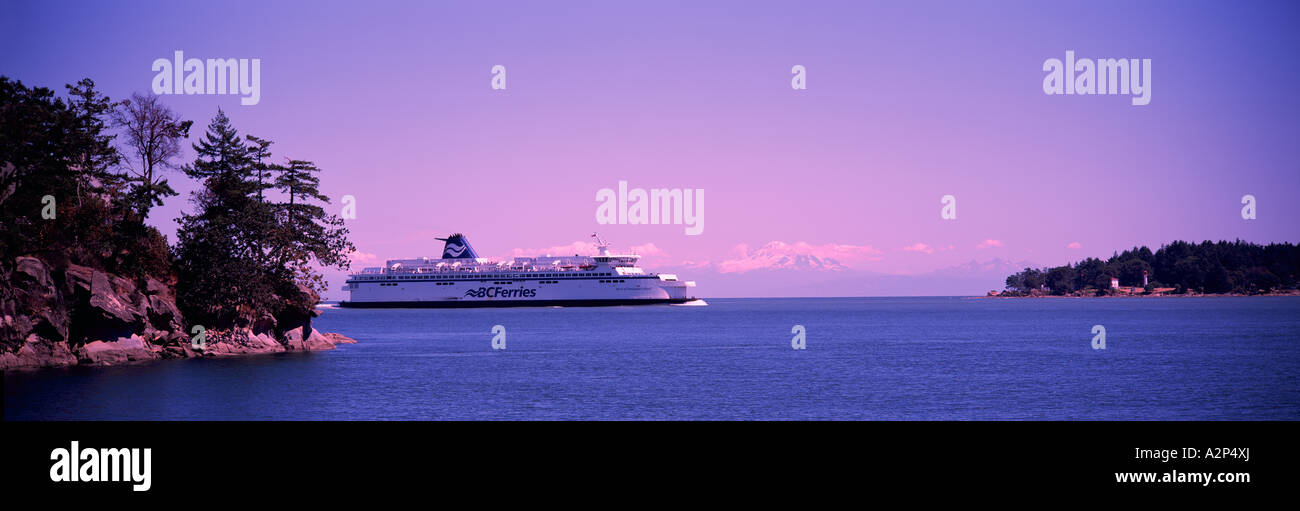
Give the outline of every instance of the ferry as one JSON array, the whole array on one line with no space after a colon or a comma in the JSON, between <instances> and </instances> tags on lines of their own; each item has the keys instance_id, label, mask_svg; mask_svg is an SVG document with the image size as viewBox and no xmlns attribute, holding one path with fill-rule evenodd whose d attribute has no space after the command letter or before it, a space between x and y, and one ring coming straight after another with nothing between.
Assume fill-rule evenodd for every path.
<instances>
[{"instance_id":1,"label":"ferry","mask_svg":"<svg viewBox=\"0 0 1300 511\"><path fill-rule=\"evenodd\" d=\"M640 255L610 253L608 242L593 233L597 243L597 255L518 257L504 262L480 258L463 234L456 233L446 238L434 238L445 243L441 258L389 259L383 267L369 267L350 275L342 290L350 293L350 299L339 303L339 307L372 308L515 307L520 306L592 306L703 303L691 294L696 282L679 280L675 274L650 273L637 266Z\"/></svg>"}]
</instances>

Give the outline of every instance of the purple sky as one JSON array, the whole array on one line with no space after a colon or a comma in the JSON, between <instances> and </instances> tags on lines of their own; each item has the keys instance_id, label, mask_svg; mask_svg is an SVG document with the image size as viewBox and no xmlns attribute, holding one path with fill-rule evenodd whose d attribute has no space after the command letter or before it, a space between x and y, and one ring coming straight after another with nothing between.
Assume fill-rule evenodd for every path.
<instances>
[{"instance_id":1,"label":"purple sky","mask_svg":"<svg viewBox=\"0 0 1300 511\"><path fill-rule=\"evenodd\" d=\"M856 271L914 275L992 258L1052 265L1180 238L1300 242L1300 99L1295 92L1300 69L1289 63L1300 43L1300 4L1292 2L888 2L531 2L359 3L228 2L82 3L2 1L0 13L0 73L52 88L90 76L114 99L150 90L152 61L182 50L188 58L261 58L261 102L241 107L238 96L174 95L163 100L202 129L221 106L241 132L272 139L277 156L314 160L323 170L321 191L333 197L356 196L358 218L348 223L362 260L434 255L442 248L431 236L465 231L483 256L570 245L598 231L620 248L640 247L651 270L711 262L708 272L743 273L790 254L829 257ZM595 225L596 190L616 187L620 179L637 188L705 188L706 231L686 236L681 226ZM1064 59L1068 49L1079 57L1152 59L1151 104L1133 107L1126 96L1045 96L1043 60ZM195 184L178 174L171 179L183 194L155 212L152 222L170 236ZM792 91L790 68L798 63L808 69L808 90ZM1258 219L1242 220L1240 199L1247 193L1258 198ZM506 65L508 90L490 90L491 66ZM941 220L940 197L956 195L958 219ZM757 282L737 294L765 294Z\"/></svg>"}]
</instances>

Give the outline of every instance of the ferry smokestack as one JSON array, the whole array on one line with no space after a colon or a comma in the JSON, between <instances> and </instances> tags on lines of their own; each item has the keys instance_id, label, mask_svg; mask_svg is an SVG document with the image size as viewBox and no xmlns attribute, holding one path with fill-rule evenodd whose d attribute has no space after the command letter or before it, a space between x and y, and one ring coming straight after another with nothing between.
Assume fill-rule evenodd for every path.
<instances>
[{"instance_id":1,"label":"ferry smokestack","mask_svg":"<svg viewBox=\"0 0 1300 511\"><path fill-rule=\"evenodd\" d=\"M465 236L460 233L455 233L447 238L434 238L445 242L442 258L447 259L477 259L479 256L468 242Z\"/></svg>"}]
</instances>

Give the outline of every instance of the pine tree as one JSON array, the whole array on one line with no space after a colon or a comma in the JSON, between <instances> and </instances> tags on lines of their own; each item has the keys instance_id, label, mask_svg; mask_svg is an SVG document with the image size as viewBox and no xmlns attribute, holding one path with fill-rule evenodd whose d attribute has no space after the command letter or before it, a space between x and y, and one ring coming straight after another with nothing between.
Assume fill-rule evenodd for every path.
<instances>
[{"instance_id":1,"label":"pine tree","mask_svg":"<svg viewBox=\"0 0 1300 511\"><path fill-rule=\"evenodd\" d=\"M274 185L288 200L277 205L280 227L273 259L294 269L296 282L305 285L318 293L323 292L325 284L322 276L312 268L312 263L346 270L350 266L346 254L356 249L347 238L348 232L339 216L327 214L319 203L329 204L329 198L319 192L319 169L313 162L302 160L289 160L287 165L279 167Z\"/></svg>"},{"instance_id":2,"label":"pine tree","mask_svg":"<svg viewBox=\"0 0 1300 511\"><path fill-rule=\"evenodd\" d=\"M274 185L266 181L276 172L283 168L276 164L268 162L272 155L268 147L274 142L251 135L247 135L246 139L249 143L249 157L256 171L258 187L258 202L265 202L264 191Z\"/></svg>"},{"instance_id":3,"label":"pine tree","mask_svg":"<svg viewBox=\"0 0 1300 511\"><path fill-rule=\"evenodd\" d=\"M121 185L123 177L111 170L120 162L120 154L111 143L116 136L108 133L106 119L117 105L96 90L94 81L87 78L67 87L70 97L69 106L73 115L71 119L72 125L67 133L76 149L70 156L69 166L77 175L77 200L79 205L83 203L83 196L97 194Z\"/></svg>"},{"instance_id":4,"label":"pine tree","mask_svg":"<svg viewBox=\"0 0 1300 511\"><path fill-rule=\"evenodd\" d=\"M224 112L220 111L208 127L204 140L193 146L197 154L195 161L182 169L192 178L202 180L203 188L194 193L193 201L199 210L194 214L181 216L176 251L178 262L178 298L189 319L213 327L225 327L275 309L277 284L286 278L288 269L264 265L261 251L274 227L274 218L269 207L257 198L261 188L256 179L255 152L243 143Z\"/></svg>"},{"instance_id":5,"label":"pine tree","mask_svg":"<svg viewBox=\"0 0 1300 511\"><path fill-rule=\"evenodd\" d=\"M193 194L197 212L181 217L176 252L178 263L178 296L187 318L218 329L271 316L287 319L290 323L279 327L290 328L297 322L310 317L317 300L325 281L314 269L315 265L347 267L346 254L354 249L338 216L328 215L320 204L329 202L328 198L319 192L319 169L309 161L290 160L287 165L270 164L272 141L249 135L244 143L221 110L209 126L204 139L194 146L198 158L183 169L190 177L203 181L203 189ZM267 202L266 189L279 189L286 201L278 203Z\"/></svg>"}]
</instances>

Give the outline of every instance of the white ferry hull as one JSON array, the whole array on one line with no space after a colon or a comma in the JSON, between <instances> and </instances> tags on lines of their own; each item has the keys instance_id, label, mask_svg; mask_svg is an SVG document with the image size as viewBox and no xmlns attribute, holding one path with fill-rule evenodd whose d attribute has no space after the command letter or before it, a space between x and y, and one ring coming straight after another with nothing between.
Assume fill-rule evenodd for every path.
<instances>
[{"instance_id":1,"label":"white ferry hull","mask_svg":"<svg viewBox=\"0 0 1300 511\"><path fill-rule=\"evenodd\" d=\"M696 298L689 295L690 286L686 282L664 281L655 276L618 278L574 277L539 279L481 279L430 281L413 280L390 282L350 282L347 288L351 293L351 299L340 303L340 307L368 308L510 307L527 306L600 306L685 303Z\"/></svg>"},{"instance_id":2,"label":"white ferry hull","mask_svg":"<svg viewBox=\"0 0 1300 511\"><path fill-rule=\"evenodd\" d=\"M594 306L686 303L698 299L691 295L695 282L677 280L676 275L647 273L635 265L639 256L610 254L602 240L600 254L593 256L516 258L507 262L495 262L479 258L463 235L455 234L443 240L447 242L442 259L427 258L390 260L382 268L368 268L351 276L343 289L350 293L350 299L339 303L341 307L368 308L512 307L529 306Z\"/></svg>"}]
</instances>

